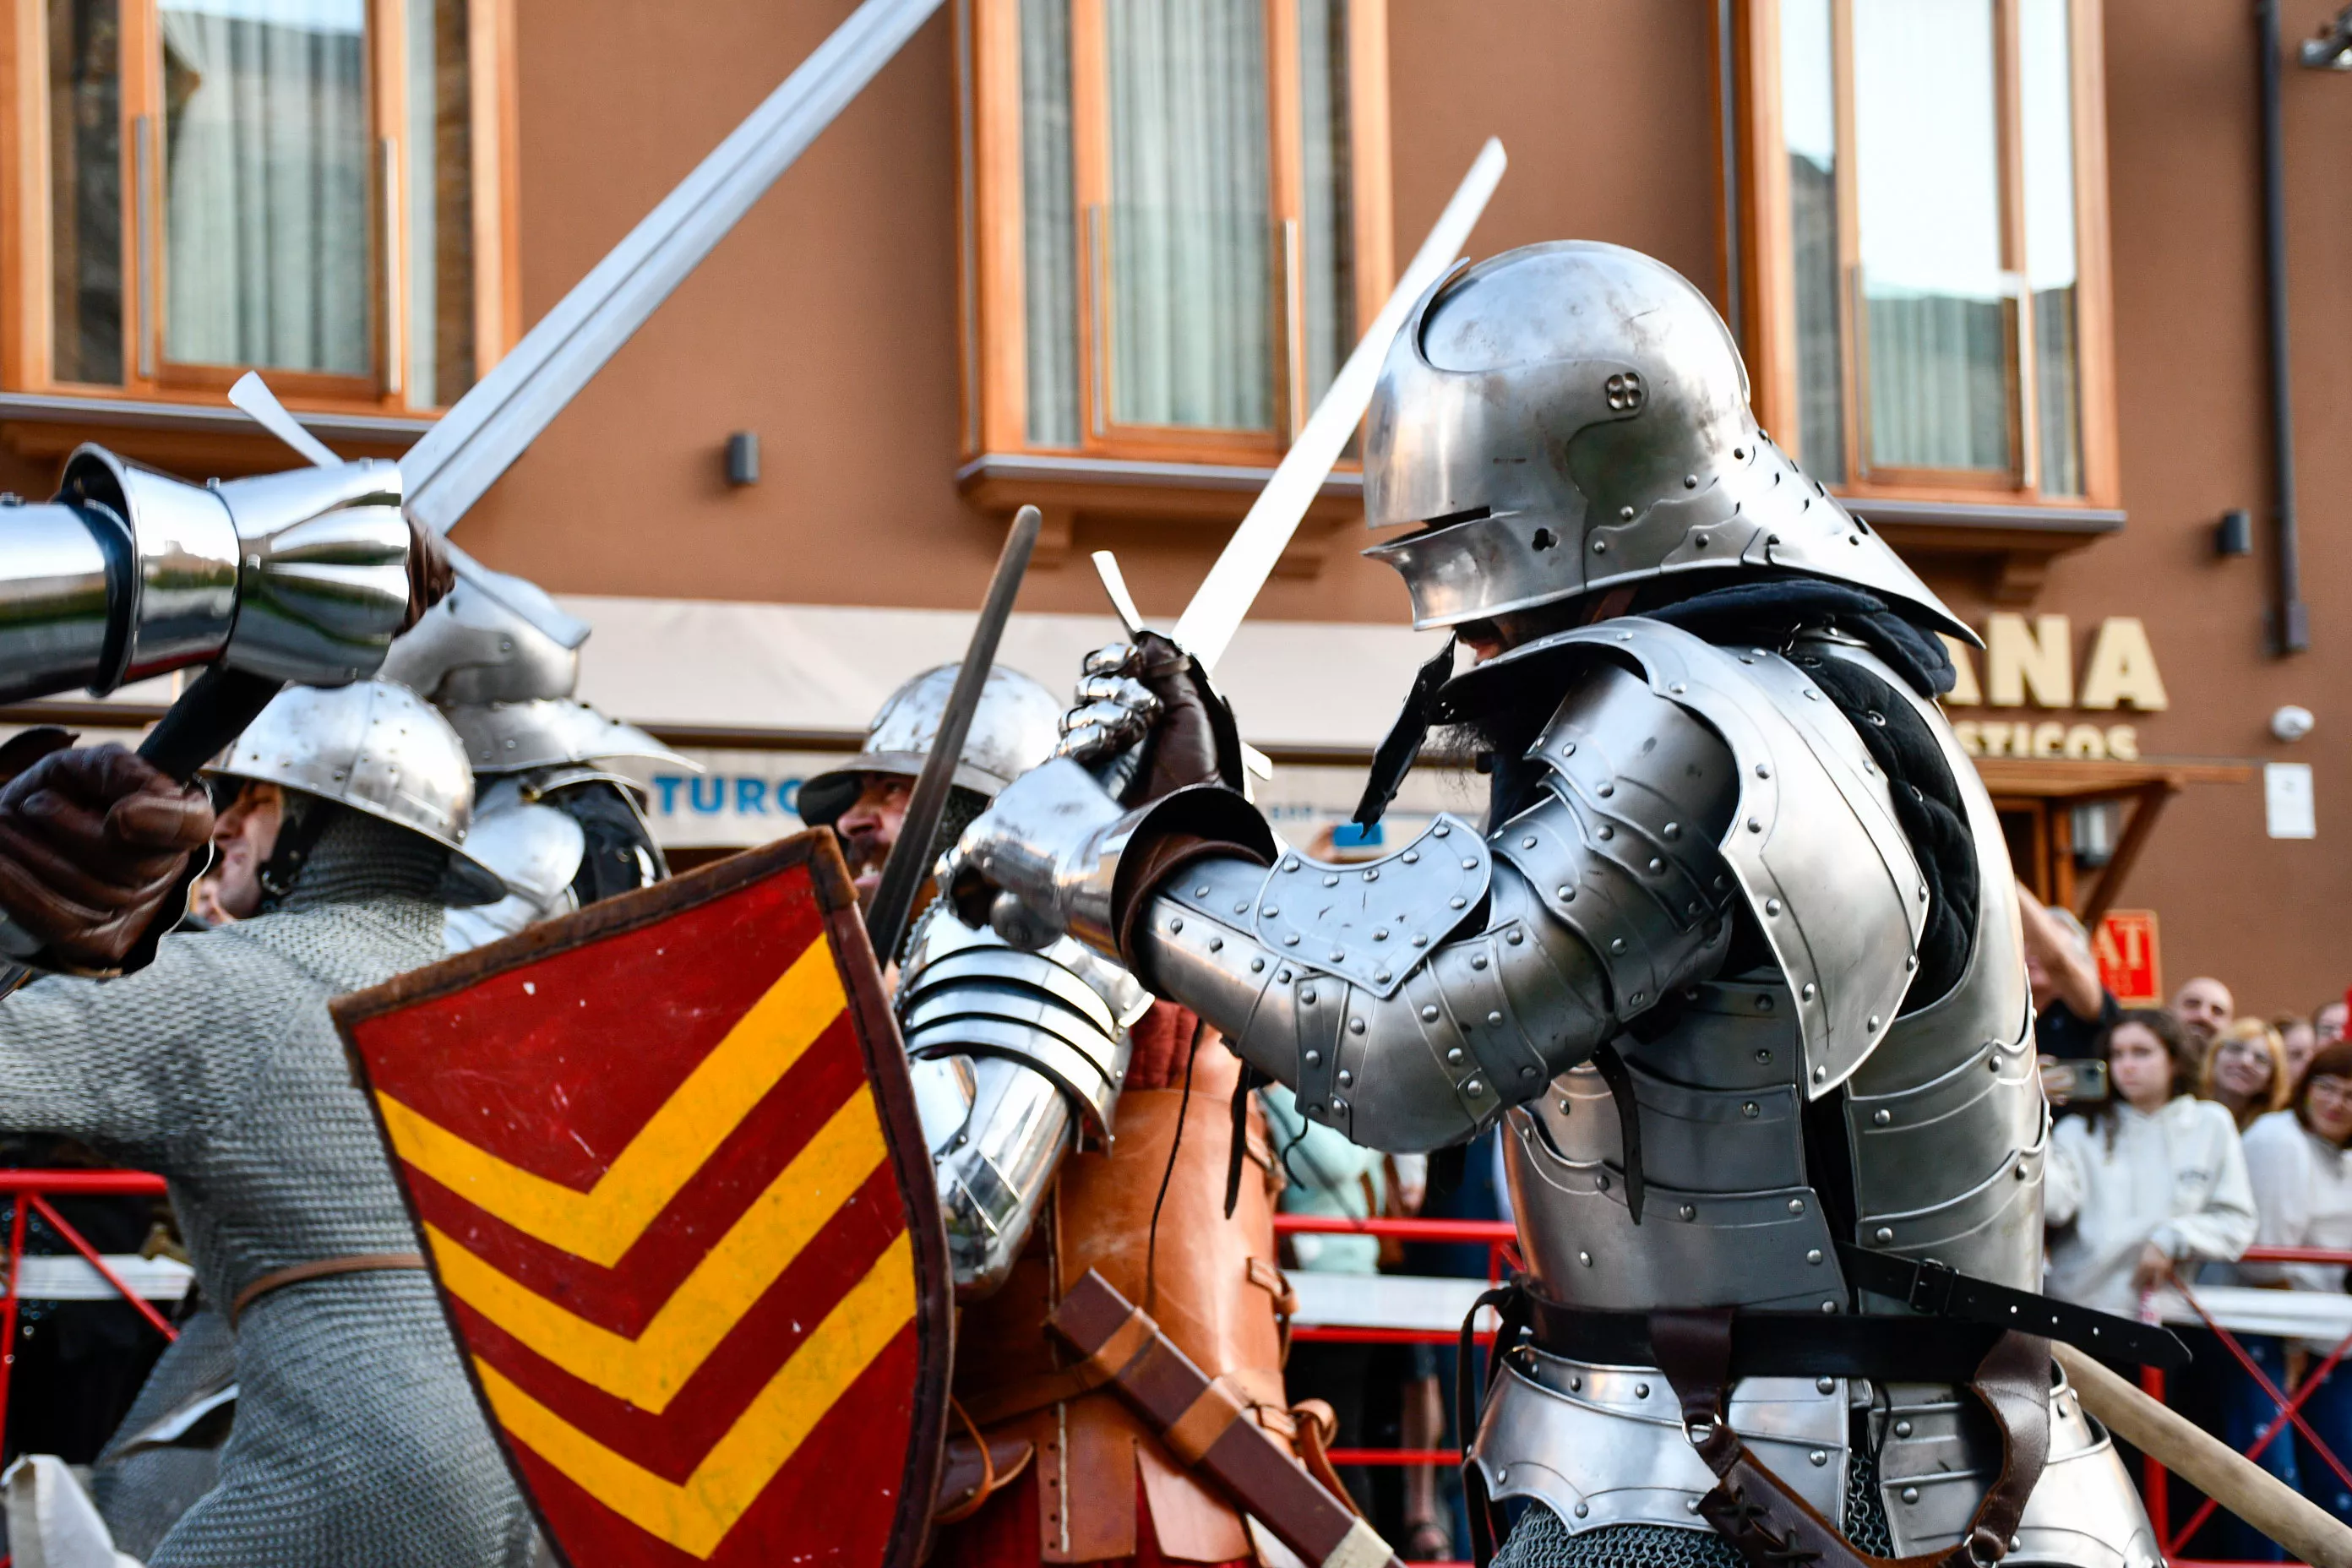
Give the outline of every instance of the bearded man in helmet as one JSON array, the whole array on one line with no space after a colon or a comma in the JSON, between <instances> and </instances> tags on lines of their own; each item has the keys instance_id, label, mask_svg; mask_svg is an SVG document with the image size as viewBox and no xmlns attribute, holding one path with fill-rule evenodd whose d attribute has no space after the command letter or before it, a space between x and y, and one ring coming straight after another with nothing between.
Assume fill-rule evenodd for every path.
<instances>
[{"instance_id":1,"label":"bearded man in helmet","mask_svg":"<svg viewBox=\"0 0 2352 1568\"><path fill-rule=\"evenodd\" d=\"M332 689L292 688L274 700L213 773L227 795L223 828L257 850L222 895L236 923L168 938L145 970L105 984L48 977L0 1002L0 1126L74 1136L121 1163L166 1176L203 1292L235 1325L238 1410L215 1486L180 1518L149 1556L153 1568L309 1568L317 1564L460 1568L527 1560L532 1523L473 1399L367 1104L328 1016L328 1001L440 958L444 907L500 898L499 879L464 851L472 783L457 735L406 688L374 680Z\"/></svg>"},{"instance_id":2,"label":"bearded man in helmet","mask_svg":"<svg viewBox=\"0 0 2352 1568\"><path fill-rule=\"evenodd\" d=\"M1118 1563L1156 1549L1169 1561L1224 1564L1251 1556L1251 1541L1235 1508L1204 1484L1109 1392L1074 1373L1045 1325L1062 1294L1092 1268L1139 1299L1150 1293L1170 1332L1204 1370L1244 1390L1258 1420L1288 1437L1295 1423L1283 1397L1276 1306L1286 1298L1270 1227L1271 1156L1254 1098L1233 1118L1241 1064L1188 1010L1154 1000L1123 968L1070 940L1030 952L964 926L934 903L903 945L897 1005L936 1173L961 1309L950 1445L938 1500L936 1568L1023 1568L1041 1563ZM856 757L803 784L797 801L803 820L834 828L869 896L901 826L912 784L935 741L957 667L919 674L886 701ZM1001 666L991 671L959 768L941 848L1013 779L1046 759L1059 743L1063 704L1031 679ZM1223 1205L1229 1145L1238 1125L1247 1170L1230 1213Z\"/></svg>"},{"instance_id":3,"label":"bearded man in helmet","mask_svg":"<svg viewBox=\"0 0 2352 1568\"><path fill-rule=\"evenodd\" d=\"M1303 1113L1368 1145L1404 1152L1460 1142L1501 1117L1527 1279L1492 1296L1505 1321L1483 1405L1465 1375L1474 1535L1520 1509L1500 1559L1514 1564L1996 1563L2007 1558L2119 1568L2158 1561L2150 1527L2110 1445L2055 1379L2045 1345L2009 1324L2114 1349L2143 1331L2038 1299L2047 1112L2037 1083L2013 880L1997 815L1935 700L1953 676L1938 636L1970 636L1912 571L1757 427L1735 342L1699 290L1657 261L1615 246L1566 241L1507 252L1445 279L1420 301L1389 354L1370 411L1364 459L1369 521L1409 530L1370 551L1404 576L1418 627L1449 629L1477 662L1456 675L1453 647L1425 669L1367 790L1361 816L1375 819L1433 726L1466 737L1493 777L1486 829L1447 817L1378 863L1326 866L1286 847L1241 796L1215 787L1114 800L1080 763L1209 702L1160 644L1096 663L1095 679L1132 675L1156 696L1008 789L961 840L959 912L1019 935L1066 930L1207 1018L1254 1067L1295 1088Z\"/></svg>"}]
</instances>

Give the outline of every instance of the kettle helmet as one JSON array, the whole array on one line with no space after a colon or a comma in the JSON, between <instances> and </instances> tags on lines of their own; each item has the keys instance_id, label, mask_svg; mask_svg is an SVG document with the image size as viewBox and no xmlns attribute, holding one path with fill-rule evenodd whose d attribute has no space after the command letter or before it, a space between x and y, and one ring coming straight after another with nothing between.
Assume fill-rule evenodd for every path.
<instances>
[{"instance_id":1,"label":"kettle helmet","mask_svg":"<svg viewBox=\"0 0 2352 1568\"><path fill-rule=\"evenodd\" d=\"M870 773L916 779L937 738L960 667L950 663L920 673L899 687L877 711L859 752L839 766L806 779L797 795L797 814L811 826L830 826L855 804ZM954 774L954 784L988 800L1022 774L1049 759L1060 739L1059 722L1066 705L1036 679L1007 666L996 665L989 672Z\"/></svg>"}]
</instances>

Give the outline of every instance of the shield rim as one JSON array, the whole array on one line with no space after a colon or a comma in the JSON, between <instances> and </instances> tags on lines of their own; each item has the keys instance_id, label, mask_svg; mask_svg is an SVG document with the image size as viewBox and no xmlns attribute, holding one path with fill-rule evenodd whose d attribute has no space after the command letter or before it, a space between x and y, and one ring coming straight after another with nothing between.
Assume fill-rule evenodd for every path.
<instances>
[{"instance_id":1,"label":"shield rim","mask_svg":"<svg viewBox=\"0 0 2352 1568\"><path fill-rule=\"evenodd\" d=\"M499 973L651 924L800 865L808 869L887 1134L885 1139L915 1254L917 1359L912 1430L887 1548L879 1568L914 1568L924 1545L936 1495L947 1426L953 1330L951 1275L944 1229L903 1045L866 932L854 882L831 830L811 829L528 928L522 931L331 1001L329 1009L387 1156L398 1175L399 1162L353 1030L370 1019L460 991ZM578 1568L527 1483L504 1428L495 1418L471 1354L460 1361L499 1449L543 1536L564 1568ZM425 1258L441 1311L461 1352L467 1345L429 1249ZM405 1178L397 1182L404 1206L421 1237L424 1223Z\"/></svg>"}]
</instances>

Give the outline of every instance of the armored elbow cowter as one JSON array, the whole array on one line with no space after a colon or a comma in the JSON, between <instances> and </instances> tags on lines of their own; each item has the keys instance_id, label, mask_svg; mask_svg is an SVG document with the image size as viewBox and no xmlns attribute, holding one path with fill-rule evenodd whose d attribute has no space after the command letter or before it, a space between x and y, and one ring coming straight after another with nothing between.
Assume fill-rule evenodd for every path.
<instances>
[{"instance_id":1,"label":"armored elbow cowter","mask_svg":"<svg viewBox=\"0 0 2352 1568\"><path fill-rule=\"evenodd\" d=\"M1024 1246L1040 1204L1077 1128L1108 1141L1127 1066L1129 1028L1151 999L1125 970L1067 938L1036 953L1010 947L992 934L971 931L936 907L913 935L898 1003L926 1133L932 1152L958 1290L967 1297L986 1296L1001 1285Z\"/></svg>"},{"instance_id":2,"label":"armored elbow cowter","mask_svg":"<svg viewBox=\"0 0 2352 1568\"><path fill-rule=\"evenodd\" d=\"M100 695L126 682L215 660L265 677L324 685L373 675L407 613L409 538L396 465L370 459L196 487L86 445L70 458L58 496L45 505L0 505L0 701L85 688Z\"/></svg>"}]
</instances>

